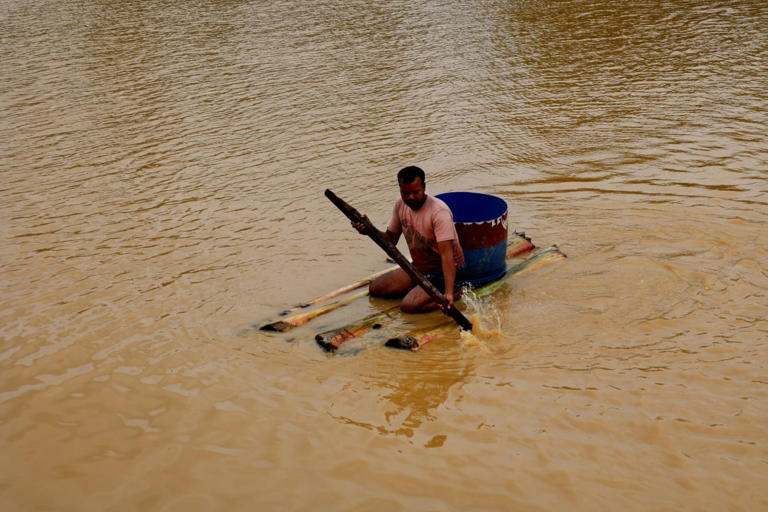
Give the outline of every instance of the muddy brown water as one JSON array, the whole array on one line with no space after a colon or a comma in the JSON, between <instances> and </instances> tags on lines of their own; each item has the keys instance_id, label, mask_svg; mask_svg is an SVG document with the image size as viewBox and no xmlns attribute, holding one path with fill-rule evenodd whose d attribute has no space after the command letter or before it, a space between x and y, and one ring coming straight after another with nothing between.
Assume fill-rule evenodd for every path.
<instances>
[{"instance_id":1,"label":"muddy brown water","mask_svg":"<svg viewBox=\"0 0 768 512\"><path fill-rule=\"evenodd\" d=\"M390 2L0 0L0 508L4 511L83 510L768 510L768 198L768 5L761 1L599 2L460 1ZM288 307L387 266L381 251L354 231L322 194L328 186L383 227L396 196L395 172L410 163L428 171L428 193L469 190L499 195L510 204L510 229L524 231L542 248L556 243L570 258L515 280L479 305L478 332L470 342L450 327L417 354L386 349L379 333L351 341L336 355L327 355L311 340L316 332L385 307L386 302L363 300L289 333L263 333L248 328ZM399 332L440 320L430 315L395 319L384 331Z\"/></svg>"}]
</instances>

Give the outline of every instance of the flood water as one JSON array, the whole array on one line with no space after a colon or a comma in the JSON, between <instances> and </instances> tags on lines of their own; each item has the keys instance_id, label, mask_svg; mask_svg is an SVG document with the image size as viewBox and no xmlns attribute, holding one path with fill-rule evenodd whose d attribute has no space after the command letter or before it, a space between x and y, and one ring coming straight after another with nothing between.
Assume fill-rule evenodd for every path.
<instances>
[{"instance_id":1,"label":"flood water","mask_svg":"<svg viewBox=\"0 0 768 512\"><path fill-rule=\"evenodd\" d=\"M766 510L768 503L768 6L763 0L642 2L485 0L361 1L0 0L0 507L3 511L404 510ZM383 252L356 231L322 194L329 187L383 227L397 195L395 172L407 164L427 170L427 193L467 190L499 195L509 203L510 230L524 231L542 249L556 243L569 258L516 279L478 305L476 340L470 343L451 325L418 353L384 348L385 336L440 321L440 314L397 318L328 355L313 341L314 334L384 308L387 301L364 299L288 333L264 333L250 327L301 301L323 294L387 266Z\"/></svg>"}]
</instances>

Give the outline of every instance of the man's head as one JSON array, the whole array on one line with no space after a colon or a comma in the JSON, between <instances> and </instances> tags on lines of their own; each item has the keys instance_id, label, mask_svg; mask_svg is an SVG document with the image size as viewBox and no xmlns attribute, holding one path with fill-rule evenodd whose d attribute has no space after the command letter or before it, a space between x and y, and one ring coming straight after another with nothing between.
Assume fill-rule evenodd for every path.
<instances>
[{"instance_id":1,"label":"man's head","mask_svg":"<svg viewBox=\"0 0 768 512\"><path fill-rule=\"evenodd\" d=\"M414 166L409 166L402 169L398 172L398 181L401 197L406 205L413 210L417 210L423 205L426 200L425 187L425 173L421 168Z\"/></svg>"}]
</instances>

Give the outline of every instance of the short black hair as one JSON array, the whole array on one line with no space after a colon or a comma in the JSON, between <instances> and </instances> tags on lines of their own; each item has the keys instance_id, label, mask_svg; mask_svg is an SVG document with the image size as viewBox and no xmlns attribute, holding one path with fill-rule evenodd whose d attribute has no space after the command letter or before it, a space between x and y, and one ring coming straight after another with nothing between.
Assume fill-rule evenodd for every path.
<instances>
[{"instance_id":1,"label":"short black hair","mask_svg":"<svg viewBox=\"0 0 768 512\"><path fill-rule=\"evenodd\" d=\"M420 168L416 166L408 166L401 169L398 173L397 177L399 182L411 184L416 178L420 178L422 184L425 184L425 175L424 171Z\"/></svg>"}]
</instances>

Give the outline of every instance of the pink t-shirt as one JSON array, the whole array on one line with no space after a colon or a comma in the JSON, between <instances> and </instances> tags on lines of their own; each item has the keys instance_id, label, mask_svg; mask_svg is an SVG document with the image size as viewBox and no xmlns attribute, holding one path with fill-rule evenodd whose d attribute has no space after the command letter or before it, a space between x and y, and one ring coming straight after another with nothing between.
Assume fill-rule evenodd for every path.
<instances>
[{"instance_id":1,"label":"pink t-shirt","mask_svg":"<svg viewBox=\"0 0 768 512\"><path fill-rule=\"evenodd\" d=\"M393 214L387 230L397 235L404 234L415 268L422 272L442 271L440 255L437 246L437 242L453 240L453 252L455 264L458 268L464 261L463 252L459 243L451 212L448 206L441 200L428 195L426 200L422 207L415 211L406 205L401 198L397 200L393 210Z\"/></svg>"}]
</instances>

